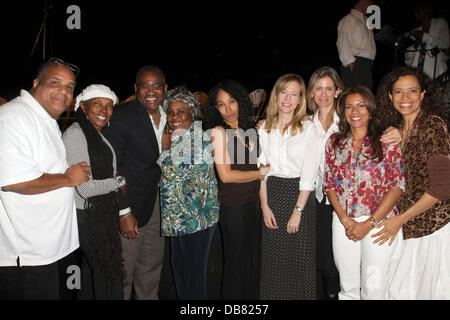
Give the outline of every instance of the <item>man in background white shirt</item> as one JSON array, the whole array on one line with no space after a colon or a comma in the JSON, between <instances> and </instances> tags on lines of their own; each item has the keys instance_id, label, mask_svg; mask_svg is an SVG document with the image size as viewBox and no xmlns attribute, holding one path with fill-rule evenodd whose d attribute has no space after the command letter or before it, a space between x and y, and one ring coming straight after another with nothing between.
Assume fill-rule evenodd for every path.
<instances>
[{"instance_id":1,"label":"man in background white shirt","mask_svg":"<svg viewBox=\"0 0 450 320\"><path fill-rule=\"evenodd\" d=\"M376 54L376 47L373 32L367 25L367 19L365 16L367 9L372 4L372 0L358 0L354 2L354 6L350 13L340 20L338 27L338 31L337 46L341 63L341 75L346 87L358 85L363 85L373 90L372 67Z\"/></svg>"},{"instance_id":2,"label":"man in background white shirt","mask_svg":"<svg viewBox=\"0 0 450 320\"><path fill-rule=\"evenodd\" d=\"M49 299L53 300L73 298L73 294L67 286L67 280L71 273L68 268L73 262L77 262L76 253L79 244L73 187L89 180L90 168L86 163L80 163L68 168L65 150L60 131L56 120L72 102L75 83L75 75L70 66L61 60L52 59L41 67L30 91L22 90L20 96L6 104L0 110L0 271L0 299Z\"/></svg>"},{"instance_id":3,"label":"man in background white shirt","mask_svg":"<svg viewBox=\"0 0 450 320\"><path fill-rule=\"evenodd\" d=\"M418 3L415 10L416 19L421 23L421 26L411 31L411 38L416 41L413 45L409 47L405 53L405 64L412 67L417 67L421 69L432 79L438 78L442 74L447 71L447 61L448 57L444 50L449 48L449 30L447 21L442 18L431 18L432 8L428 1L423 1ZM437 51L437 62L436 59L436 55L430 50L434 48L445 49ZM422 48L424 49L422 58L420 50Z\"/></svg>"}]
</instances>

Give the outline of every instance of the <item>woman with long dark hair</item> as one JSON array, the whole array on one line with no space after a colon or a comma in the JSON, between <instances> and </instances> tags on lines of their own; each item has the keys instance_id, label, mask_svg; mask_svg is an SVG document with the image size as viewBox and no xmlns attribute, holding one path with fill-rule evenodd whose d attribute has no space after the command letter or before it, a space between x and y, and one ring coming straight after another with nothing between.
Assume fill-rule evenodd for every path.
<instances>
[{"instance_id":1,"label":"woman with long dark hair","mask_svg":"<svg viewBox=\"0 0 450 320\"><path fill-rule=\"evenodd\" d=\"M222 238L224 257L223 285L222 290L223 299L232 300L258 299L260 249L260 219L258 215L258 195L260 183L260 178L264 173L264 168L258 169L257 162L258 139L254 124L250 119L252 104L247 90L240 84L233 80L223 80L210 90L208 97L209 101L204 114L205 128L211 130L214 160L218 178L218 188L221 205L219 222Z\"/></svg>"},{"instance_id":2,"label":"woman with long dark hair","mask_svg":"<svg viewBox=\"0 0 450 320\"><path fill-rule=\"evenodd\" d=\"M113 148L100 132L103 127L108 124L113 111L113 107L117 102L117 97L108 87L101 85L90 85L77 97L75 110L77 121L64 132L63 139L66 149L66 155L69 166L84 160L91 166L92 173L91 180L76 187L76 202L80 244L82 256L81 277L81 289L78 294L78 298L85 300L123 299L122 279L123 271L121 259L121 246L119 222L119 212L116 192L127 184L123 177L117 176L115 154Z\"/></svg>"},{"instance_id":3,"label":"woman with long dark hair","mask_svg":"<svg viewBox=\"0 0 450 320\"><path fill-rule=\"evenodd\" d=\"M383 119L373 119L376 107L374 96L368 88L361 86L354 86L346 89L339 97L337 111L339 118L339 131L331 136L326 146L325 183L324 190L333 207L332 236L333 250L336 266L339 272L341 290L339 294L339 300L384 299L386 294L388 278L388 271L393 255L395 247L399 246L399 240L391 247L387 245L381 246L375 244L371 236L379 230L381 222L398 214L395 204L404 189L403 167L399 145L387 144L380 141L382 133L375 121L383 122Z\"/></svg>"}]
</instances>

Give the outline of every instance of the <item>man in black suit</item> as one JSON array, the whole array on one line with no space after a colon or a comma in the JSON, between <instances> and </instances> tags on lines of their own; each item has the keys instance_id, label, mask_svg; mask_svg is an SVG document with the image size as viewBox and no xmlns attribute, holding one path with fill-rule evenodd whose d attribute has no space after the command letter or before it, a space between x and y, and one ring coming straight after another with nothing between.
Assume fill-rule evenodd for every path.
<instances>
[{"instance_id":1,"label":"man in black suit","mask_svg":"<svg viewBox=\"0 0 450 320\"><path fill-rule=\"evenodd\" d=\"M123 237L122 242L124 263L126 273L124 283L124 299L130 299L133 285L137 300L156 300L159 285L164 253L164 240L160 233L160 216L159 191L160 169L156 162L159 157L162 133L166 124L166 116L161 107L167 91L164 73L157 66L144 66L138 71L134 87L136 99L118 106L115 110L109 127L102 131L112 145L117 155L117 167L119 174L127 179L128 187L125 193L119 193L120 217L120 229Z\"/></svg>"}]
</instances>

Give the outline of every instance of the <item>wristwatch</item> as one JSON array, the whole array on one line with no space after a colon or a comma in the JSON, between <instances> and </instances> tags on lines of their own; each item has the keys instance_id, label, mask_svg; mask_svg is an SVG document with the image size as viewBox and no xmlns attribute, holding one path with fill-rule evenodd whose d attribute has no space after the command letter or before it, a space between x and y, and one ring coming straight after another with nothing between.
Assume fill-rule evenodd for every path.
<instances>
[{"instance_id":1,"label":"wristwatch","mask_svg":"<svg viewBox=\"0 0 450 320\"><path fill-rule=\"evenodd\" d=\"M297 205L295 205L295 208L297 212L302 213L303 212L303 208Z\"/></svg>"}]
</instances>

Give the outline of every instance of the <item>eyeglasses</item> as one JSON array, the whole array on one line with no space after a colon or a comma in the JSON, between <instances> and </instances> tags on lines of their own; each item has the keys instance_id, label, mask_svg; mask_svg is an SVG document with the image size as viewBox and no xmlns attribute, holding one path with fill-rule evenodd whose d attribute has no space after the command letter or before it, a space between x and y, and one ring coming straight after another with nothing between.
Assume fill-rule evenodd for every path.
<instances>
[{"instance_id":1,"label":"eyeglasses","mask_svg":"<svg viewBox=\"0 0 450 320\"><path fill-rule=\"evenodd\" d=\"M148 83L137 83L138 88L141 89L148 91L151 87L152 90L161 90L163 87L163 83L156 83L150 82Z\"/></svg>"},{"instance_id":2,"label":"eyeglasses","mask_svg":"<svg viewBox=\"0 0 450 320\"><path fill-rule=\"evenodd\" d=\"M77 78L80 72L80 68L73 64L68 63L58 58L50 58L48 61L48 63L56 63L56 64L64 66L68 68L74 73L75 77L76 78Z\"/></svg>"}]
</instances>

